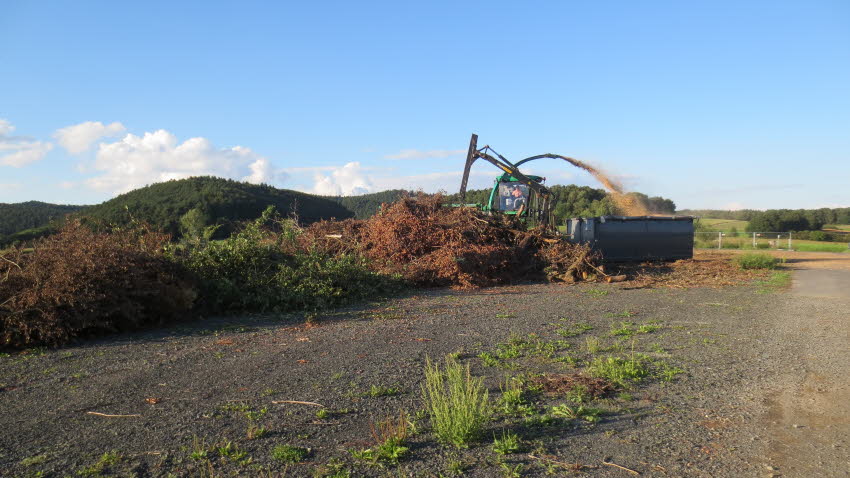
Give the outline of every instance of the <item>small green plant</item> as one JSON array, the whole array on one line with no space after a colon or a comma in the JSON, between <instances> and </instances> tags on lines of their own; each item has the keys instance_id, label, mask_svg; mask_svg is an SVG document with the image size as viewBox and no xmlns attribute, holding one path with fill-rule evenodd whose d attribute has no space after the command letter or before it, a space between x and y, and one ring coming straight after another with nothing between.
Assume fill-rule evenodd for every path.
<instances>
[{"instance_id":1,"label":"small green plant","mask_svg":"<svg viewBox=\"0 0 850 478\"><path fill-rule=\"evenodd\" d=\"M492 447L494 452L500 455L505 455L520 452L520 441L518 435L515 433L507 431L503 431L501 437L496 437L494 434L494 441Z\"/></svg>"},{"instance_id":2,"label":"small green plant","mask_svg":"<svg viewBox=\"0 0 850 478\"><path fill-rule=\"evenodd\" d=\"M198 461L206 460L208 455L208 448L204 440L198 439L200 438L194 435L191 450L189 457L193 460Z\"/></svg>"},{"instance_id":3,"label":"small green plant","mask_svg":"<svg viewBox=\"0 0 850 478\"><path fill-rule=\"evenodd\" d=\"M600 340L596 337L590 336L585 338L586 348L590 354L594 354L598 353L601 349Z\"/></svg>"},{"instance_id":4,"label":"small green plant","mask_svg":"<svg viewBox=\"0 0 850 478\"><path fill-rule=\"evenodd\" d=\"M527 403L524 391L520 383L516 380L508 380L504 385L500 387L502 392L498 402L499 410L506 415L517 416L529 416L535 413L534 407Z\"/></svg>"},{"instance_id":5,"label":"small green plant","mask_svg":"<svg viewBox=\"0 0 850 478\"><path fill-rule=\"evenodd\" d=\"M322 419L323 420L331 415L331 411L330 413L326 408L323 408L317 412L316 413L316 418Z\"/></svg>"},{"instance_id":6,"label":"small green plant","mask_svg":"<svg viewBox=\"0 0 850 478\"><path fill-rule=\"evenodd\" d=\"M508 463L503 462L500 464L500 468L502 475L506 478L518 478L522 476L523 465L521 463L514 466L509 465Z\"/></svg>"},{"instance_id":7,"label":"small green plant","mask_svg":"<svg viewBox=\"0 0 850 478\"><path fill-rule=\"evenodd\" d=\"M337 458L333 458L324 465L317 468L314 473L314 478L350 478L351 474L350 470L348 470L343 462Z\"/></svg>"},{"instance_id":8,"label":"small green plant","mask_svg":"<svg viewBox=\"0 0 850 478\"><path fill-rule=\"evenodd\" d=\"M372 385L366 395L373 398L378 397L391 396L395 396L401 393L401 389L398 387L390 387L378 385Z\"/></svg>"},{"instance_id":9,"label":"small green plant","mask_svg":"<svg viewBox=\"0 0 850 478\"><path fill-rule=\"evenodd\" d=\"M422 386L422 396L430 416L433 430L439 441L459 447L465 447L479 436L485 423L490 419L491 409L488 394L481 378L472 378L468 364L466 368L450 358L446 358L444 367L431 363L430 359L426 359L425 374L425 382Z\"/></svg>"},{"instance_id":10,"label":"small green plant","mask_svg":"<svg viewBox=\"0 0 850 478\"><path fill-rule=\"evenodd\" d=\"M592 408L581 405L573 407L564 404L551 407L551 414L558 417L573 419L579 419L591 423L595 423L599 421L599 417L602 413L601 409Z\"/></svg>"},{"instance_id":11,"label":"small green plant","mask_svg":"<svg viewBox=\"0 0 850 478\"><path fill-rule=\"evenodd\" d=\"M39 465L45 463L48 459L48 454L41 454L25 458L18 463L25 467L29 467Z\"/></svg>"},{"instance_id":12,"label":"small green plant","mask_svg":"<svg viewBox=\"0 0 850 478\"><path fill-rule=\"evenodd\" d=\"M599 289L597 289L593 288L586 291L585 292L592 297L597 298L603 297L608 295L610 291Z\"/></svg>"},{"instance_id":13,"label":"small green plant","mask_svg":"<svg viewBox=\"0 0 850 478\"><path fill-rule=\"evenodd\" d=\"M742 269L748 270L751 269L775 269L779 261L777 259L766 253L747 253L737 256L735 259L736 264Z\"/></svg>"},{"instance_id":14,"label":"small green plant","mask_svg":"<svg viewBox=\"0 0 850 478\"><path fill-rule=\"evenodd\" d=\"M678 374L684 374L684 370L674 366L662 361L656 362L657 369L656 373L660 380L667 382L672 382Z\"/></svg>"},{"instance_id":15,"label":"small green plant","mask_svg":"<svg viewBox=\"0 0 850 478\"><path fill-rule=\"evenodd\" d=\"M636 334L638 332L631 327L635 325L633 322L625 322L621 322L619 328L612 326L611 335L615 336L630 337Z\"/></svg>"},{"instance_id":16,"label":"small green plant","mask_svg":"<svg viewBox=\"0 0 850 478\"><path fill-rule=\"evenodd\" d=\"M448 461L447 466L447 471L449 475L454 476L463 476L469 467L466 463L459 459L453 458Z\"/></svg>"},{"instance_id":17,"label":"small green plant","mask_svg":"<svg viewBox=\"0 0 850 478\"><path fill-rule=\"evenodd\" d=\"M610 313L610 312L605 314L605 317L610 318L629 318L635 315L635 312L626 309L622 312L616 313Z\"/></svg>"},{"instance_id":18,"label":"small green plant","mask_svg":"<svg viewBox=\"0 0 850 478\"><path fill-rule=\"evenodd\" d=\"M222 459L237 462L244 462L247 457L247 452L239 449L238 445L233 444L231 441L227 441L217 447L216 452Z\"/></svg>"},{"instance_id":19,"label":"small green plant","mask_svg":"<svg viewBox=\"0 0 850 478\"><path fill-rule=\"evenodd\" d=\"M376 460L393 465L397 464L399 460L409 452L409 448L405 446L408 435L409 414L404 410L400 410L397 417L389 416L383 420L376 422L370 422L370 429L376 445L374 456Z\"/></svg>"},{"instance_id":20,"label":"small green plant","mask_svg":"<svg viewBox=\"0 0 850 478\"><path fill-rule=\"evenodd\" d=\"M220 406L220 410L225 411L236 411L245 413L251 410L250 406L246 403L241 401L234 401L232 402L228 402Z\"/></svg>"},{"instance_id":21,"label":"small green plant","mask_svg":"<svg viewBox=\"0 0 850 478\"><path fill-rule=\"evenodd\" d=\"M524 418L522 422L523 426L533 428L555 426L558 422L560 420L547 413L543 414L537 414Z\"/></svg>"},{"instance_id":22,"label":"small green plant","mask_svg":"<svg viewBox=\"0 0 850 478\"><path fill-rule=\"evenodd\" d=\"M662 327L661 326L654 324L643 324L638 326L637 333L642 334L646 334L654 332L660 329Z\"/></svg>"},{"instance_id":23,"label":"small green plant","mask_svg":"<svg viewBox=\"0 0 850 478\"><path fill-rule=\"evenodd\" d=\"M265 427L259 426L253 423L250 423L247 428L246 435L247 439L252 440L261 438L266 435L268 431Z\"/></svg>"},{"instance_id":24,"label":"small green plant","mask_svg":"<svg viewBox=\"0 0 850 478\"><path fill-rule=\"evenodd\" d=\"M578 384L570 389L566 394L566 398L572 402L581 404L589 402L592 398L586 386Z\"/></svg>"},{"instance_id":25,"label":"small green plant","mask_svg":"<svg viewBox=\"0 0 850 478\"><path fill-rule=\"evenodd\" d=\"M297 463L302 461L309 455L309 449L285 444L275 446L272 450L271 455L274 460L284 463Z\"/></svg>"},{"instance_id":26,"label":"small green plant","mask_svg":"<svg viewBox=\"0 0 850 478\"><path fill-rule=\"evenodd\" d=\"M639 381L648 375L650 371L646 364L642 356L634 356L627 359L619 357L595 357L588 367L587 371L592 376L604 378L614 383L623 387L628 387L631 383Z\"/></svg>"},{"instance_id":27,"label":"small green plant","mask_svg":"<svg viewBox=\"0 0 850 478\"><path fill-rule=\"evenodd\" d=\"M516 317L516 315L509 313L498 313L494 316L497 318L503 319L514 318Z\"/></svg>"},{"instance_id":28,"label":"small green plant","mask_svg":"<svg viewBox=\"0 0 850 478\"><path fill-rule=\"evenodd\" d=\"M366 449L350 449L349 452L354 459L361 462L373 463L377 461L377 457L376 453L373 449L370 448Z\"/></svg>"},{"instance_id":29,"label":"small green plant","mask_svg":"<svg viewBox=\"0 0 850 478\"><path fill-rule=\"evenodd\" d=\"M246 418L251 421L257 421L264 417L269 410L265 407L257 411L248 411L244 412Z\"/></svg>"},{"instance_id":30,"label":"small green plant","mask_svg":"<svg viewBox=\"0 0 850 478\"><path fill-rule=\"evenodd\" d=\"M110 467L119 463L123 457L115 450L107 452L102 455L97 462L78 471L77 475L89 477L95 477L99 476Z\"/></svg>"},{"instance_id":31,"label":"small green plant","mask_svg":"<svg viewBox=\"0 0 850 478\"><path fill-rule=\"evenodd\" d=\"M498 367L501 363L499 359L491 354L487 352L481 352L478 356L479 359L481 359L484 365L490 367Z\"/></svg>"},{"instance_id":32,"label":"small green plant","mask_svg":"<svg viewBox=\"0 0 850 478\"><path fill-rule=\"evenodd\" d=\"M395 438L388 439L377 447L377 459L393 465L398 464L399 460L409 453L409 448L405 446L403 440Z\"/></svg>"}]
</instances>

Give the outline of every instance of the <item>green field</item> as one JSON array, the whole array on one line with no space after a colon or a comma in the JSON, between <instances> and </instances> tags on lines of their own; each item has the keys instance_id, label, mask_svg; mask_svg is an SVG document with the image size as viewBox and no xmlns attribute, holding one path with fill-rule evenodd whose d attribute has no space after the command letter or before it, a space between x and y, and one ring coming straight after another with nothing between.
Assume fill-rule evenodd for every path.
<instances>
[{"instance_id":1,"label":"green field","mask_svg":"<svg viewBox=\"0 0 850 478\"><path fill-rule=\"evenodd\" d=\"M798 251L821 252L846 252L850 253L850 248L848 248L848 243L829 242L794 240L796 241L792 241L793 249Z\"/></svg>"},{"instance_id":2,"label":"green field","mask_svg":"<svg viewBox=\"0 0 850 478\"><path fill-rule=\"evenodd\" d=\"M704 218L700 218L699 222L716 231L726 232L730 230L734 227L737 231L741 232L745 231L749 221L739 220Z\"/></svg>"},{"instance_id":3,"label":"green field","mask_svg":"<svg viewBox=\"0 0 850 478\"><path fill-rule=\"evenodd\" d=\"M823 230L831 230L829 229L836 230L846 231L850 232L850 225L842 224L829 224L823 226Z\"/></svg>"}]
</instances>

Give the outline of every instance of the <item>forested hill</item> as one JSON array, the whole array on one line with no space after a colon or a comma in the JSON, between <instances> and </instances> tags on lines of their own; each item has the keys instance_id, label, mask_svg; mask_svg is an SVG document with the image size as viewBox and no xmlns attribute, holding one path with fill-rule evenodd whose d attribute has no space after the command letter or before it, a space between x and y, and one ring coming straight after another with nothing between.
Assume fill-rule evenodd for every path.
<instances>
[{"instance_id":1,"label":"forested hill","mask_svg":"<svg viewBox=\"0 0 850 478\"><path fill-rule=\"evenodd\" d=\"M365 219L375 214L383 203L391 203L406 195L414 195L414 192L398 189L384 191L354 196L329 196L327 198L337 202L352 212L357 219Z\"/></svg>"},{"instance_id":2,"label":"forested hill","mask_svg":"<svg viewBox=\"0 0 850 478\"><path fill-rule=\"evenodd\" d=\"M23 230L37 228L45 225L54 220L60 219L69 213L75 212L87 206L67 205L58 205L35 201L28 202L11 204L0 203L0 235L9 235Z\"/></svg>"},{"instance_id":3,"label":"forested hill","mask_svg":"<svg viewBox=\"0 0 850 478\"><path fill-rule=\"evenodd\" d=\"M195 177L153 184L118 196L101 204L86 209L83 214L111 223L119 224L126 223L131 217L144 221L175 235L181 233L181 219L191 211L193 226L217 224L223 225L219 233L224 234L231 232L235 223L259 217L266 206L273 205L281 215L296 215L300 222L307 224L324 219L343 219L353 217L353 213L337 202L326 198L295 191L213 177Z\"/></svg>"}]
</instances>

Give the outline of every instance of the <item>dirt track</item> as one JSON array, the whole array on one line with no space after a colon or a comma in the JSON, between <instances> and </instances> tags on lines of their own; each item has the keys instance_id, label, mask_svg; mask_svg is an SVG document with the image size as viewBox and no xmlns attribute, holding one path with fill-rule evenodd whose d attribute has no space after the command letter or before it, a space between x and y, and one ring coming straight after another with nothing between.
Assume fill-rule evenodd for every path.
<instances>
[{"instance_id":1,"label":"dirt track","mask_svg":"<svg viewBox=\"0 0 850 478\"><path fill-rule=\"evenodd\" d=\"M312 449L305 462L288 468L289 476L309 476L333 459L355 476L399 473L404 476L448 475L453 462L462 463L470 476L496 476L520 464L522 475L543 476L548 472L594 476L635 476L604 462L617 464L650 476L846 476L850 467L847 371L850 366L847 298L807 297L805 280L788 291L772 291L760 285L719 289L631 289L613 284L552 285L537 284L487 289L470 293L438 290L318 316L317 326L304 326L302 317L221 318L152 332L125 335L58 350L0 357L0 428L10 432L0 435L0 476L27 476L42 470L49 477L95 470L103 454L114 449L115 463L100 465L98 473L144 476L197 476L212 465L217 475L255 476L264 468L275 476L287 467L271 458L272 447L285 443ZM347 450L370 446L369 421L405 409L413 413L421 407L418 394L423 359L456 352L482 376L495 399L503 376L576 370L570 363L532 356L507 360L501 367L486 367L477 354L495 351L511 337L527 337L530 332L545 343L564 343L555 358L591 359L586 343L593 336L605 347L616 348L599 356L643 351L686 372L669 382L653 379L633 387L626 396L613 396L590 404L607 411L596 425L573 420L540 426L516 418L497 416L483 444L459 452L437 445L426 430L410 439L411 454L395 470L358 463ZM491 451L492 434L513 429L524 438L525 450L502 458ZM662 329L623 341L611 332L625 320L640 324L660 323ZM248 414L265 410L258 423L270 431L262 438L247 440ZM213 450L230 441L251 460L224 459ZM557 324L585 323L594 328L575 336L559 336ZM320 419L311 405L273 404L281 399L319 402L332 413ZM565 401L563 397L538 397L533 405L542 411ZM398 388L398 395L369 396L371 386ZM200 461L190 455L200 442L209 455ZM791 261L795 268L814 261ZM103 417L88 412L132 416Z\"/></svg>"}]
</instances>

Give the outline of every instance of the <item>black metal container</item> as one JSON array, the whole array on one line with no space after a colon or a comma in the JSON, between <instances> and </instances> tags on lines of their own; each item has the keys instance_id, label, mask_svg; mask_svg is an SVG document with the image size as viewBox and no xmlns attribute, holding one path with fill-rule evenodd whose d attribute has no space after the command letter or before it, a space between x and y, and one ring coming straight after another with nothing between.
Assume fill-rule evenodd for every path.
<instances>
[{"instance_id":1,"label":"black metal container","mask_svg":"<svg viewBox=\"0 0 850 478\"><path fill-rule=\"evenodd\" d=\"M693 242L694 238L693 217L687 216L604 216L591 218L573 218L566 221L566 234L571 242L590 244L593 248L600 251L605 262L617 262L690 259L693 255Z\"/></svg>"}]
</instances>

